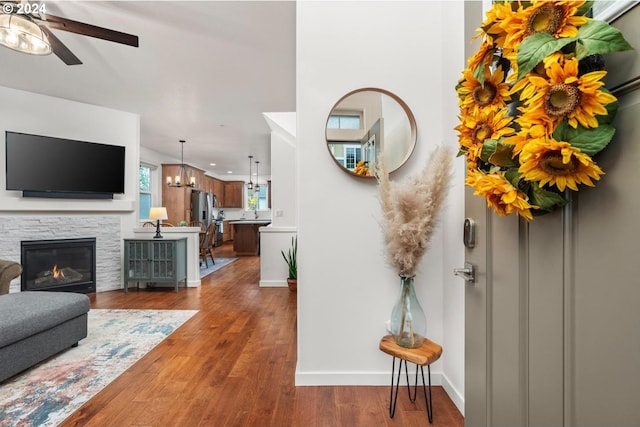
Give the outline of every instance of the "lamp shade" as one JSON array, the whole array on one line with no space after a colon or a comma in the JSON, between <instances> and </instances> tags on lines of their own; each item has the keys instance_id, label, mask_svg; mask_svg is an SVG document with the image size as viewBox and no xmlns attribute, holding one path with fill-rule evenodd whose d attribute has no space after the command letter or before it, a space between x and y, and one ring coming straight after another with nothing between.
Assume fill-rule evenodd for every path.
<instances>
[{"instance_id":1,"label":"lamp shade","mask_svg":"<svg viewBox=\"0 0 640 427\"><path fill-rule=\"evenodd\" d=\"M168 216L166 207L150 207L149 219L156 220L164 220L168 219Z\"/></svg>"},{"instance_id":2,"label":"lamp shade","mask_svg":"<svg viewBox=\"0 0 640 427\"><path fill-rule=\"evenodd\" d=\"M10 14L0 14L0 44L20 52L36 55L49 55L52 51L48 39L39 26L27 18L18 15Z\"/></svg>"}]
</instances>

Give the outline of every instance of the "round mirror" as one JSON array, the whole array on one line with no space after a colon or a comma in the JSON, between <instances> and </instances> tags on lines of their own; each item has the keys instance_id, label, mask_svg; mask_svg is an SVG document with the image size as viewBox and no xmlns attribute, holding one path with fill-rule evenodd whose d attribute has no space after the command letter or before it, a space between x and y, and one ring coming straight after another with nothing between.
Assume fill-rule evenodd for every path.
<instances>
[{"instance_id":1,"label":"round mirror","mask_svg":"<svg viewBox=\"0 0 640 427\"><path fill-rule=\"evenodd\" d=\"M376 159L383 153L386 167L389 172L395 171L407 161L414 149L416 141L416 125L414 117L407 105L396 95L386 90L375 88L364 88L355 90L345 95L333 106L326 123L326 140L329 151L335 161L344 171L357 176L373 178L373 168Z\"/></svg>"}]
</instances>

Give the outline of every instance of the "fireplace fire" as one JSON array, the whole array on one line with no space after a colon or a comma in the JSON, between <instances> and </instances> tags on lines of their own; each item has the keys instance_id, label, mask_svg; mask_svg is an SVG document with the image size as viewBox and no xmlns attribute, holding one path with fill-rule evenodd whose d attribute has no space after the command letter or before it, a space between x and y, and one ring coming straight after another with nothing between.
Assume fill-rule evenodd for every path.
<instances>
[{"instance_id":1,"label":"fireplace fire","mask_svg":"<svg viewBox=\"0 0 640 427\"><path fill-rule=\"evenodd\" d=\"M21 279L21 291L41 290L48 291L65 291L86 293L95 291L95 256L96 242L95 238L85 238L83 239L65 239L26 241L21 241L21 261L23 268Z\"/></svg>"}]
</instances>

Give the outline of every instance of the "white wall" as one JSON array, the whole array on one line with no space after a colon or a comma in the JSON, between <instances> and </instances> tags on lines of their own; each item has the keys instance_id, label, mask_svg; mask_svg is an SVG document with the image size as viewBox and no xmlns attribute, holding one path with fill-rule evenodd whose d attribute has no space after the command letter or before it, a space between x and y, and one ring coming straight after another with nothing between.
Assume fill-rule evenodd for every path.
<instances>
[{"instance_id":1,"label":"white wall","mask_svg":"<svg viewBox=\"0 0 640 427\"><path fill-rule=\"evenodd\" d=\"M271 112L262 114L271 129L271 190L271 218L272 222L269 226L260 228L260 249L261 253L260 262L260 287L287 287L288 267L281 254L283 249L286 253L291 246L292 238L296 235L297 217L297 189L296 112Z\"/></svg>"},{"instance_id":2,"label":"white wall","mask_svg":"<svg viewBox=\"0 0 640 427\"><path fill-rule=\"evenodd\" d=\"M442 229L445 236L443 248L443 346L446 356L443 361L443 386L459 409L464 415L464 375L465 353L464 338L465 308L464 303L466 282L452 274L453 269L462 267L464 263L464 248L462 244L462 234L464 218L464 183L466 166L464 157L458 157L454 164L454 183L449 194L447 211L443 219ZM442 124L445 141L457 147L457 133L453 128L459 124L457 117L459 110L454 89L462 71L466 66L466 58L464 54L464 47L467 40L464 33L462 19L468 6L475 2L447 2L443 9L442 22L457 22L459 25L446 25L442 30L447 43L442 44L442 65L445 70L442 77L442 105L443 111ZM477 15L473 13L473 19L477 21Z\"/></svg>"},{"instance_id":3,"label":"white wall","mask_svg":"<svg viewBox=\"0 0 640 427\"><path fill-rule=\"evenodd\" d=\"M324 126L330 109L341 96L357 88L377 87L392 91L406 102L416 117L418 138L416 150L406 165L393 175L391 179L402 179L421 170L433 148L443 141L457 148L453 127L455 120L455 77L461 72L459 60L452 69L445 66L444 55L456 56L462 48L444 36L462 30L462 20L451 16L461 8L459 3L451 14L446 2L326 2L304 1L297 4L297 117L299 206L298 362L296 376L296 385L343 384L365 384L386 385L389 380L391 359L378 350L379 339L386 333L384 326L399 291L399 278L386 263L379 221L381 217L375 181L349 175L338 168L327 152ZM422 262L416 278L417 293L427 314L428 337L445 345L443 356L432 368L434 384L443 383L443 363L451 366L445 377L454 382L463 376L462 355L454 357L464 339L459 327L444 326L445 310L463 316L463 303L458 292L445 298L443 287L450 282L449 266L459 261L461 244L458 233L449 235L454 226L443 222ZM460 194L448 198L448 214L462 211ZM461 193L461 185L454 185L452 192ZM464 390L463 385L456 382L455 389Z\"/></svg>"}]
</instances>

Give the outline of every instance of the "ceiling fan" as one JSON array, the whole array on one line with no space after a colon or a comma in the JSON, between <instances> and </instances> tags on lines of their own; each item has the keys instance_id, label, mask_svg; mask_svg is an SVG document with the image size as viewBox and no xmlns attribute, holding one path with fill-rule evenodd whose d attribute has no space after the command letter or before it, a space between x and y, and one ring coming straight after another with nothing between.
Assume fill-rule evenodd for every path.
<instances>
[{"instance_id":1,"label":"ceiling fan","mask_svg":"<svg viewBox=\"0 0 640 427\"><path fill-rule=\"evenodd\" d=\"M53 53L61 59L66 65L77 65L83 62L75 55L52 33L50 29L61 30L131 46L138 47L138 36L133 35L68 19L46 13L45 2L31 3L25 0L16 1L0 1L2 9L0 13L0 44L20 52L38 55L45 55Z\"/></svg>"}]
</instances>

